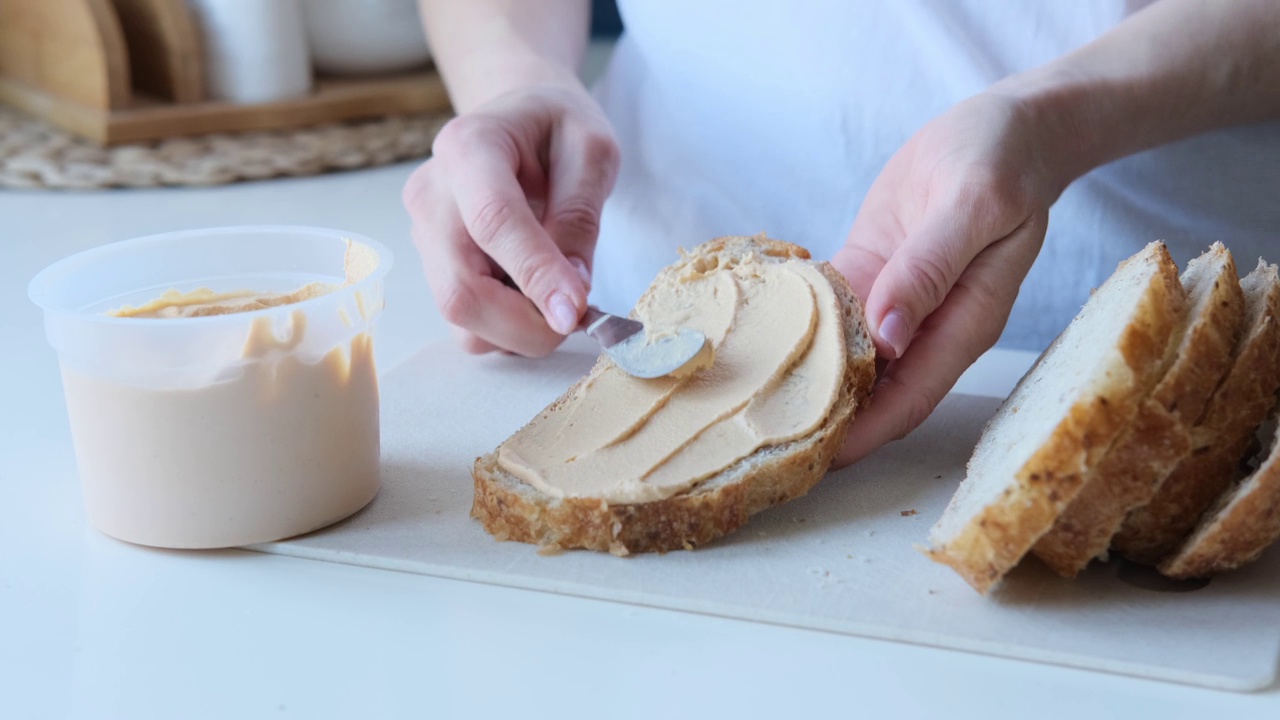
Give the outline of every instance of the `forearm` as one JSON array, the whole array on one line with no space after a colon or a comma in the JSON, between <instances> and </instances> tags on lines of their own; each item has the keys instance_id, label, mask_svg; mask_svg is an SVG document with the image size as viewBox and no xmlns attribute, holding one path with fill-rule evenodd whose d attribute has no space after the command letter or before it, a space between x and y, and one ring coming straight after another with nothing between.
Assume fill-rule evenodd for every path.
<instances>
[{"instance_id":1,"label":"forearm","mask_svg":"<svg viewBox=\"0 0 1280 720\"><path fill-rule=\"evenodd\" d=\"M422 15L436 63L448 87L455 109L461 114L499 95L524 87L549 83L578 86L577 71L585 50L589 32L590 6L587 0L419 0Z\"/></svg>"},{"instance_id":2,"label":"forearm","mask_svg":"<svg viewBox=\"0 0 1280 720\"><path fill-rule=\"evenodd\" d=\"M1221 127L1280 118L1280 2L1273 0L1161 0L1131 17L1094 42L1047 65L1000 81L991 90L1020 98L1053 144L1045 150L1059 177L1059 192L1073 179L1097 166L1136 152Z\"/></svg>"}]
</instances>

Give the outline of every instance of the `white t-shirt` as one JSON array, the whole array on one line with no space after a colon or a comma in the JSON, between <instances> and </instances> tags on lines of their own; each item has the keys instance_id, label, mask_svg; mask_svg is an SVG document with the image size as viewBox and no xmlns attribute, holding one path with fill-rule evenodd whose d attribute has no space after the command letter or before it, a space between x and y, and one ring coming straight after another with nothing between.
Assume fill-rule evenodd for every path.
<instances>
[{"instance_id":1,"label":"white t-shirt","mask_svg":"<svg viewBox=\"0 0 1280 720\"><path fill-rule=\"evenodd\" d=\"M594 301L617 312L629 309L659 269L674 259L677 247L690 247L715 236L761 232L804 245L824 260L842 245L867 190L887 160L927 121L1005 76L1045 63L1100 36L1147 2L1134 0L800 0L796 2L724 0L621 0L625 31L596 93L616 129L624 158L617 186L605 209L595 263ZM1274 122L1214 132L1127 158L1096 170L1073 184L1052 209L1046 243L1023 287L1001 345L1040 350L1069 322L1093 289L1125 258L1153 239L1165 239L1181 266L1215 239L1227 243L1243 273L1252 268L1259 254L1280 261L1280 123Z\"/></svg>"}]
</instances>

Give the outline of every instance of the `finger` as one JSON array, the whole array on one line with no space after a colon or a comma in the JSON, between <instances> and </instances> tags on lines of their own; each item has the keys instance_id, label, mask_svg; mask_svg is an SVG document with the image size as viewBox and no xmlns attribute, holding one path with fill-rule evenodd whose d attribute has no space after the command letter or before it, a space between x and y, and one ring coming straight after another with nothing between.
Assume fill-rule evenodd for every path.
<instances>
[{"instance_id":1,"label":"finger","mask_svg":"<svg viewBox=\"0 0 1280 720\"><path fill-rule=\"evenodd\" d=\"M550 329L529 299L494 276L491 260L472 243L455 211L449 207L447 218L434 224L444 230L429 239L419 225L414 227L415 241L422 254L424 272L437 305L446 322L471 334L496 349L534 357L549 354L564 338ZM477 343L469 343L476 351L483 347Z\"/></svg>"},{"instance_id":2,"label":"finger","mask_svg":"<svg viewBox=\"0 0 1280 720\"><path fill-rule=\"evenodd\" d=\"M500 348L484 340L478 336L464 329L457 327L451 327L451 333L455 341L462 350L470 354L484 354L494 352L501 352Z\"/></svg>"},{"instance_id":3,"label":"finger","mask_svg":"<svg viewBox=\"0 0 1280 720\"><path fill-rule=\"evenodd\" d=\"M432 188L431 178L433 171L433 163L438 161L430 159L419 165L410 175L402 189L401 197L402 205L409 215L416 221L428 203Z\"/></svg>"},{"instance_id":4,"label":"finger","mask_svg":"<svg viewBox=\"0 0 1280 720\"><path fill-rule=\"evenodd\" d=\"M619 161L618 149L611 136L598 132L566 132L557 135L552 144L550 183L547 206L543 224L552 239L589 284L590 266L599 231L602 208L615 183Z\"/></svg>"},{"instance_id":5,"label":"finger","mask_svg":"<svg viewBox=\"0 0 1280 720\"><path fill-rule=\"evenodd\" d=\"M889 364L876 387L869 407L859 411L836 463L837 467L855 462L886 443L902 438L924 421L969 366L998 339L1017 294L1018 285L1031 267L1043 236L1046 218L1042 215L1029 222L1012 235L990 246L976 257L957 282L944 302L924 323L910 350L901 358Z\"/></svg>"},{"instance_id":6,"label":"finger","mask_svg":"<svg viewBox=\"0 0 1280 720\"><path fill-rule=\"evenodd\" d=\"M863 246L847 243L836 252L831 261L832 265L847 279L854 294L865 304L876 279L886 262L880 254ZM855 233L851 232L851 238Z\"/></svg>"},{"instance_id":7,"label":"finger","mask_svg":"<svg viewBox=\"0 0 1280 720\"><path fill-rule=\"evenodd\" d=\"M934 212L926 215L887 260L877 276L867 298L867 315L880 352L891 358L902 358L921 323L942 304L962 274L991 238L1003 235L991 235L961 212Z\"/></svg>"},{"instance_id":8,"label":"finger","mask_svg":"<svg viewBox=\"0 0 1280 720\"><path fill-rule=\"evenodd\" d=\"M898 171L892 161L881 173L867 195L850 231L846 242L835 254L831 262L848 280L852 289L865 306L876 279L906 233L895 210L900 198L885 189L895 184Z\"/></svg>"},{"instance_id":9,"label":"finger","mask_svg":"<svg viewBox=\"0 0 1280 720\"><path fill-rule=\"evenodd\" d=\"M551 331L540 319L538 312L528 298L494 278L486 276L473 276L469 278L450 278L433 284L433 293L445 319L451 324L464 329L497 349L531 357L540 357L549 354L563 341L564 337Z\"/></svg>"},{"instance_id":10,"label":"finger","mask_svg":"<svg viewBox=\"0 0 1280 720\"><path fill-rule=\"evenodd\" d=\"M573 331L586 305L586 289L577 270L571 265L536 218L517 179L520 163L519 151L501 135L473 122L463 125L456 122L450 125L456 129L437 145L452 177L458 210L469 235L480 249L500 265L538 309L550 327L563 336Z\"/></svg>"}]
</instances>

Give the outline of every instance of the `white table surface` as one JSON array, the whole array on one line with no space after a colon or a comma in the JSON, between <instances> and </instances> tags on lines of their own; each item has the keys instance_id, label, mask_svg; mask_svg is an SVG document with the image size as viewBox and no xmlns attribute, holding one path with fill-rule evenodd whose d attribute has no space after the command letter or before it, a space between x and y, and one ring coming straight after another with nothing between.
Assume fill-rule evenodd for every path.
<instances>
[{"instance_id":1,"label":"white table surface","mask_svg":"<svg viewBox=\"0 0 1280 720\"><path fill-rule=\"evenodd\" d=\"M186 553L149 550L109 540L86 527L54 356L44 341L39 313L26 299L26 283L41 267L65 255L114 240L176 229L227 224L294 223L345 228L380 239L397 253L377 348L384 371L444 330L420 273L398 193L411 165L321 177L253 183L215 189L85 193L0 193L0 425L0 717L187 717L597 716L615 718L841 715L888 717L1078 718L1084 716L1280 718L1280 690L1240 695L872 640L238 551ZM1008 387L1032 359L1025 353L994 352L965 382L965 388Z\"/></svg>"}]
</instances>

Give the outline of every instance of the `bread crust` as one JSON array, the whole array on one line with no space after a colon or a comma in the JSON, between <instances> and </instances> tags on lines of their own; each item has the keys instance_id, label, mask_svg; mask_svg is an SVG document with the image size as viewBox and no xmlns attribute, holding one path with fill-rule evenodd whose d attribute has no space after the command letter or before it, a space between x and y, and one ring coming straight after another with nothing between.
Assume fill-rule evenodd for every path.
<instances>
[{"instance_id":1,"label":"bread crust","mask_svg":"<svg viewBox=\"0 0 1280 720\"><path fill-rule=\"evenodd\" d=\"M1234 569L1257 559L1280 535L1280 445L1273 436L1271 445L1256 472L1220 496L1212 509L1205 513L1199 524L1179 549L1158 566L1162 574L1181 579L1205 577ZM1280 421L1273 411L1272 424Z\"/></svg>"},{"instance_id":2,"label":"bread crust","mask_svg":"<svg viewBox=\"0 0 1280 720\"><path fill-rule=\"evenodd\" d=\"M1073 578L1095 558L1104 555L1129 512L1149 502L1161 484L1191 450L1190 429L1200 417L1208 401L1229 368L1244 312L1244 299L1230 253L1219 243L1215 243L1200 261L1213 263L1219 271L1211 277L1213 284L1196 317L1189 317L1184 333L1176 333L1170 344L1169 367L1139 410L1131 426L1125 429L1094 471L1089 472L1080 492L1045 535L1034 546L1034 553L1061 577Z\"/></svg>"},{"instance_id":3,"label":"bread crust","mask_svg":"<svg viewBox=\"0 0 1280 720\"><path fill-rule=\"evenodd\" d=\"M1103 390L1072 405L1047 439L1015 475L1000 497L969 518L960 532L946 542L924 550L931 559L950 566L980 593L985 594L1013 567L1051 527L1079 491L1088 468L1096 465L1125 426L1130 423L1161 369L1168 342L1185 309L1176 266L1161 243L1155 250L1156 273L1116 346L1126 367L1107 374L1110 381ZM1009 404L1018 394L1017 387L996 415L1014 411ZM1052 344L1040 361L1055 351L1061 339ZM1019 386L1034 375L1034 368L1020 381Z\"/></svg>"},{"instance_id":4,"label":"bread crust","mask_svg":"<svg viewBox=\"0 0 1280 720\"><path fill-rule=\"evenodd\" d=\"M1255 560L1280 536L1280 446L1273 446L1270 456L1255 474L1224 495L1179 550L1160 564L1159 569L1165 575L1181 579L1206 577L1237 568Z\"/></svg>"},{"instance_id":5,"label":"bread crust","mask_svg":"<svg viewBox=\"0 0 1280 720\"><path fill-rule=\"evenodd\" d=\"M1072 579L1094 558L1105 553L1129 511L1146 503L1154 493L1158 484L1192 448L1190 434L1180 421L1157 402L1148 399L1143 404L1133 422L1086 480L1077 496L1057 519L1052 528L1034 545L1034 553L1057 574Z\"/></svg>"},{"instance_id":6,"label":"bread crust","mask_svg":"<svg viewBox=\"0 0 1280 720\"><path fill-rule=\"evenodd\" d=\"M1192 432L1193 449L1161 485L1149 503L1131 512L1111 546L1134 562L1156 564L1174 551L1194 528L1202 515L1238 476L1237 466L1248 450L1255 429L1273 410L1280 385L1280 283L1274 267L1260 263L1258 272L1262 272L1262 314L1247 333L1230 371L1210 400L1201 422Z\"/></svg>"},{"instance_id":7,"label":"bread crust","mask_svg":"<svg viewBox=\"0 0 1280 720\"><path fill-rule=\"evenodd\" d=\"M1220 254L1223 267L1221 274L1216 277L1210 300L1199 322L1192 318L1187 337L1166 376L1153 391L1152 398L1178 417L1189 430L1200 421L1211 397L1231 367L1236 343L1240 335L1245 313L1245 299L1238 280L1238 269L1228 250L1219 243L1214 243L1208 253Z\"/></svg>"},{"instance_id":8,"label":"bread crust","mask_svg":"<svg viewBox=\"0 0 1280 720\"><path fill-rule=\"evenodd\" d=\"M533 543L552 551L578 548L609 552L619 556L643 552L662 552L700 547L741 527L754 513L805 494L822 478L837 455L857 408L868 399L875 376L874 351L861 305L843 276L826 262L816 265L830 282L842 308L842 324L847 351L845 373L837 399L824 423L807 437L756 451L689 491L650 503L612 504L596 498L558 498L545 494L501 469L495 452L477 458L473 469L474 497L471 513L495 539ZM774 258L807 260L810 254L801 247L761 236L725 237L706 242L664 272L673 272L691 263L708 262L752 252ZM589 373L547 409L557 408L607 365L603 358Z\"/></svg>"}]
</instances>

